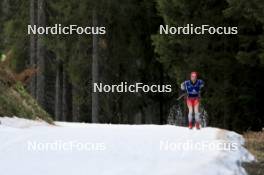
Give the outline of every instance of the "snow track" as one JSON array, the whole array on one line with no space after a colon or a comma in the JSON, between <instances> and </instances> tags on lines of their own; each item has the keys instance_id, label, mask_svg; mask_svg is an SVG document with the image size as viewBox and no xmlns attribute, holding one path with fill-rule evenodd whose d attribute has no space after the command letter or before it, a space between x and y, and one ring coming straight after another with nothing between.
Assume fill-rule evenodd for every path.
<instances>
[{"instance_id":1,"label":"snow track","mask_svg":"<svg viewBox=\"0 0 264 175\"><path fill-rule=\"evenodd\" d=\"M75 123L57 122L55 127L39 121L33 121L16 118L0 118L1 123L0 128L0 162L1 172L6 175L115 175L203 175L245 175L246 173L241 164L242 162L253 161L254 157L243 147L244 138L236 133L215 128L205 128L199 131L185 128L165 125L161 126L155 125L115 125ZM224 149L217 147L210 148L208 145L215 146L224 144L230 146Z\"/></svg>"}]
</instances>

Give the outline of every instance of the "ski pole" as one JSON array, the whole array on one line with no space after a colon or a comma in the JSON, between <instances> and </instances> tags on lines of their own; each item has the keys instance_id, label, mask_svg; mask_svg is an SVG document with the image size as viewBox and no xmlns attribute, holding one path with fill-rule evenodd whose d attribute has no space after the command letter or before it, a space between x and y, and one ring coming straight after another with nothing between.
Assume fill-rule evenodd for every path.
<instances>
[{"instance_id":1,"label":"ski pole","mask_svg":"<svg viewBox=\"0 0 264 175\"><path fill-rule=\"evenodd\" d=\"M177 100L178 101L182 98L188 94L184 93L178 97Z\"/></svg>"}]
</instances>

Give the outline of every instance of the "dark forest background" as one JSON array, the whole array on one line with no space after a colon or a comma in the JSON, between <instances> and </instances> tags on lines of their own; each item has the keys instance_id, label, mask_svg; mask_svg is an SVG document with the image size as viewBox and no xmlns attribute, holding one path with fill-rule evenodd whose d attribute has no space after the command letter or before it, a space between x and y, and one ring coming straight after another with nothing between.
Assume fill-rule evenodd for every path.
<instances>
[{"instance_id":1,"label":"dark forest background","mask_svg":"<svg viewBox=\"0 0 264 175\"><path fill-rule=\"evenodd\" d=\"M206 84L205 91L202 101L209 115L209 125L238 131L253 130L260 130L264 125L263 100L264 82L263 84L264 69L264 0L202 0L198 1L180 0L96 0L58 0L54 1L42 0L2 0L0 9L0 53L4 54L11 50L13 54L12 60L12 70L19 72L27 68L38 66L39 72L26 87L30 93L46 111L48 111L55 120L89 122L141 124L165 124L170 107L174 104L179 93L179 84L189 76L189 71L197 70ZM174 93L161 93L157 94L149 93L108 93L92 94L92 82L102 82L106 84L113 84L125 81L130 83L141 82L148 84L172 84ZM183 26L188 23L197 25L208 24L215 26L239 26L239 35L158 35L159 24L167 24L171 26ZM68 25L75 24L81 26L105 26L107 30L107 35L27 35L27 28L28 24L42 26L52 26L56 24Z\"/></svg>"}]
</instances>

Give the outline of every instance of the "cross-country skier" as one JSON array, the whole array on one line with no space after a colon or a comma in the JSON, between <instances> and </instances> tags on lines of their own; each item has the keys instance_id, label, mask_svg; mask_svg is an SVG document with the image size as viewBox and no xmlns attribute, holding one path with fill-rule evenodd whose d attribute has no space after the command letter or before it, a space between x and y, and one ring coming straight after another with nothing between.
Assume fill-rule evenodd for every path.
<instances>
[{"instance_id":1,"label":"cross-country skier","mask_svg":"<svg viewBox=\"0 0 264 175\"><path fill-rule=\"evenodd\" d=\"M198 129L200 129L200 115L199 111L200 99L201 88L203 88L204 84L203 80L199 79L198 78L198 73L196 72L191 72L190 76L190 80L188 80L184 81L181 85L181 90L183 90L186 94L187 92L187 97L186 99L189 112L188 114L189 128L192 129L193 127L192 119L193 113L194 111L195 119L195 127Z\"/></svg>"}]
</instances>

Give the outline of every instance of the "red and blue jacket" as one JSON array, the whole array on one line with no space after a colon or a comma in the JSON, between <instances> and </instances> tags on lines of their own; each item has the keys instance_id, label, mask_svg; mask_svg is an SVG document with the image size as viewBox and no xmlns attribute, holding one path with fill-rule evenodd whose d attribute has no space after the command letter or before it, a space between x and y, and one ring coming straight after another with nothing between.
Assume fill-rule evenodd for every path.
<instances>
[{"instance_id":1,"label":"red and blue jacket","mask_svg":"<svg viewBox=\"0 0 264 175\"><path fill-rule=\"evenodd\" d=\"M188 97L193 98L199 98L200 96L201 88L205 87L204 86L204 84L203 80L199 79L198 78L194 84L191 80L188 80L184 81L181 85L181 90L185 91L186 92Z\"/></svg>"}]
</instances>

